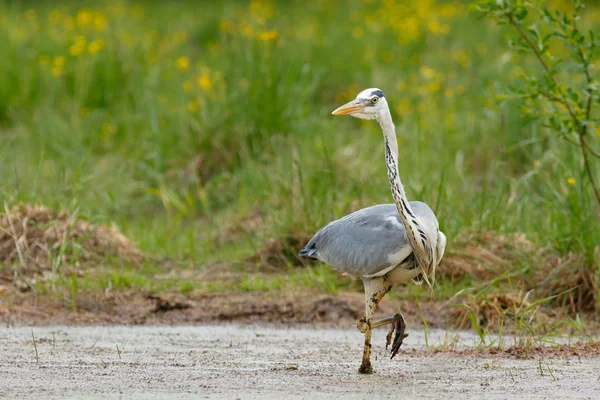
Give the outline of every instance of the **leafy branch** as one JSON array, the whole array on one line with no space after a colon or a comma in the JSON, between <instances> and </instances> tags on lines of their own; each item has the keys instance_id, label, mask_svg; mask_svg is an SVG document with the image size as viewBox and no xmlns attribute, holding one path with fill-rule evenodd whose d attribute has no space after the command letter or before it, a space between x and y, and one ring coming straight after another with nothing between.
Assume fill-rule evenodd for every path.
<instances>
[{"instance_id":1,"label":"leafy branch","mask_svg":"<svg viewBox=\"0 0 600 400\"><path fill-rule=\"evenodd\" d=\"M526 0L484 0L473 3L472 8L483 16L492 18L499 24L508 24L518 33L517 40L510 42L511 47L519 51L535 55L543 69L541 76L524 76L525 88L511 90L528 104L543 98L553 105L549 112L544 112L545 126L556 132L568 142L580 148L583 164L597 201L600 206L600 188L593 173L591 156L600 159L600 152L594 149L588 140L590 129L599 120L594 120L592 115L593 107L600 103L600 85L593 77L591 71L591 61L600 45L593 32L583 33L577 28L578 15L585 6L580 0L573 0L573 10L571 14L552 11L539 3ZM583 74L585 84L580 88L560 82L557 77L559 72L558 67L568 63L575 70ZM550 56L551 52L558 54L561 49L561 45L569 52L566 57ZM528 107L522 107L523 112L533 118L541 118Z\"/></svg>"}]
</instances>

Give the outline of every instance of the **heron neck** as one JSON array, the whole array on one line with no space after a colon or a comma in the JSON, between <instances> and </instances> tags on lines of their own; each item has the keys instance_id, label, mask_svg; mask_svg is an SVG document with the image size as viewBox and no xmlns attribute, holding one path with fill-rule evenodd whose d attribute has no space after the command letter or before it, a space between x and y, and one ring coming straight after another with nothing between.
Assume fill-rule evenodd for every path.
<instances>
[{"instance_id":1,"label":"heron neck","mask_svg":"<svg viewBox=\"0 0 600 400\"><path fill-rule=\"evenodd\" d=\"M400 198L405 200L406 208L411 208L409 207L404 188L399 178L398 163L398 147L394 123L393 123L390 113L385 113L378 121L383 131L386 150L386 162L388 170L388 176L394 199L399 209L403 204L396 198L395 187Z\"/></svg>"},{"instance_id":2,"label":"heron neck","mask_svg":"<svg viewBox=\"0 0 600 400\"><path fill-rule=\"evenodd\" d=\"M403 187L399 177L398 166L398 148L394 125L390 114L386 113L383 117L377 119L384 133L386 163L388 172L388 178L395 203L401 220L406 230L407 235L418 263L425 271L428 266L422 264L428 264L427 259L427 252L425 244L425 235L422 230L413 211L410 206Z\"/></svg>"}]
</instances>

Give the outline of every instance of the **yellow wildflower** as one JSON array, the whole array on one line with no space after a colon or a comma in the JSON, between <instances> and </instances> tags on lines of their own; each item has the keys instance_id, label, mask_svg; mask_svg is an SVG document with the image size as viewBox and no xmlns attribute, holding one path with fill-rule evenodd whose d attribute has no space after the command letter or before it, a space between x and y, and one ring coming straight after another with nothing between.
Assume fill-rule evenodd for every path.
<instances>
[{"instance_id":1,"label":"yellow wildflower","mask_svg":"<svg viewBox=\"0 0 600 400\"><path fill-rule=\"evenodd\" d=\"M117 128L115 124L106 122L102 124L101 128L101 132L100 139L104 141L108 140L111 136L117 133Z\"/></svg>"},{"instance_id":2,"label":"yellow wildflower","mask_svg":"<svg viewBox=\"0 0 600 400\"><path fill-rule=\"evenodd\" d=\"M106 28L107 22L107 20L104 14L100 13L96 13L96 14L93 19L93 23L94 27L97 31L102 31Z\"/></svg>"},{"instance_id":3,"label":"yellow wildflower","mask_svg":"<svg viewBox=\"0 0 600 400\"><path fill-rule=\"evenodd\" d=\"M85 47L77 44L70 46L69 50L69 54L73 56L76 56L80 54L84 51Z\"/></svg>"},{"instance_id":4,"label":"yellow wildflower","mask_svg":"<svg viewBox=\"0 0 600 400\"><path fill-rule=\"evenodd\" d=\"M434 77L436 73L436 71L429 67L424 65L422 65L419 70L422 76L426 77L426 78L430 79Z\"/></svg>"},{"instance_id":5,"label":"yellow wildflower","mask_svg":"<svg viewBox=\"0 0 600 400\"><path fill-rule=\"evenodd\" d=\"M396 111L398 115L404 117L408 115L412 112L412 105L410 101L405 98L403 98L397 104L395 108L395 112Z\"/></svg>"},{"instance_id":6,"label":"yellow wildflower","mask_svg":"<svg viewBox=\"0 0 600 400\"><path fill-rule=\"evenodd\" d=\"M234 25L231 21L226 19L222 19L219 23L219 31L225 33L232 33L234 30Z\"/></svg>"},{"instance_id":7,"label":"yellow wildflower","mask_svg":"<svg viewBox=\"0 0 600 400\"><path fill-rule=\"evenodd\" d=\"M271 1L265 0L252 0L250 6L250 10L255 17L261 17L265 19L268 19L272 17L273 13L274 6Z\"/></svg>"},{"instance_id":8,"label":"yellow wildflower","mask_svg":"<svg viewBox=\"0 0 600 400\"><path fill-rule=\"evenodd\" d=\"M541 164L539 160L534 160L534 165L536 168L540 167Z\"/></svg>"},{"instance_id":9,"label":"yellow wildflower","mask_svg":"<svg viewBox=\"0 0 600 400\"><path fill-rule=\"evenodd\" d=\"M221 47L219 43L217 42L212 42L208 44L208 48L211 54L216 54L219 50Z\"/></svg>"},{"instance_id":10,"label":"yellow wildflower","mask_svg":"<svg viewBox=\"0 0 600 400\"><path fill-rule=\"evenodd\" d=\"M461 93L462 95L465 91L465 87L462 85L457 85L455 89L456 93L460 95Z\"/></svg>"},{"instance_id":11,"label":"yellow wildflower","mask_svg":"<svg viewBox=\"0 0 600 400\"><path fill-rule=\"evenodd\" d=\"M448 3L446 4L442 4L438 6L437 6L439 14L444 17L451 17L458 13L460 10L460 5L453 3Z\"/></svg>"},{"instance_id":12,"label":"yellow wildflower","mask_svg":"<svg viewBox=\"0 0 600 400\"><path fill-rule=\"evenodd\" d=\"M53 65L56 67L63 67L66 63L66 58L62 56L56 56L55 58L54 56Z\"/></svg>"},{"instance_id":13,"label":"yellow wildflower","mask_svg":"<svg viewBox=\"0 0 600 400\"><path fill-rule=\"evenodd\" d=\"M427 22L427 27L430 32L436 35L444 35L449 33L450 29L449 25L445 24L441 24L434 20Z\"/></svg>"},{"instance_id":14,"label":"yellow wildflower","mask_svg":"<svg viewBox=\"0 0 600 400\"><path fill-rule=\"evenodd\" d=\"M596 126L595 129L595 135L600 136L600 126Z\"/></svg>"},{"instance_id":15,"label":"yellow wildflower","mask_svg":"<svg viewBox=\"0 0 600 400\"><path fill-rule=\"evenodd\" d=\"M271 30L263 32L259 35L260 40L265 41L272 41L276 40L279 36L278 32L275 30Z\"/></svg>"},{"instance_id":16,"label":"yellow wildflower","mask_svg":"<svg viewBox=\"0 0 600 400\"><path fill-rule=\"evenodd\" d=\"M132 35L127 32L122 32L118 37L119 40L125 45L129 47L133 47L135 43L135 39Z\"/></svg>"},{"instance_id":17,"label":"yellow wildflower","mask_svg":"<svg viewBox=\"0 0 600 400\"><path fill-rule=\"evenodd\" d=\"M358 26L354 28L352 32L352 35L355 39L359 39L363 37L364 35L364 29L360 26Z\"/></svg>"},{"instance_id":18,"label":"yellow wildflower","mask_svg":"<svg viewBox=\"0 0 600 400\"><path fill-rule=\"evenodd\" d=\"M62 74L62 67L57 66L53 66L51 69L51 75L57 78L61 76Z\"/></svg>"},{"instance_id":19,"label":"yellow wildflower","mask_svg":"<svg viewBox=\"0 0 600 400\"><path fill-rule=\"evenodd\" d=\"M445 114L444 121L446 125L452 125L454 122L454 114L450 112Z\"/></svg>"},{"instance_id":20,"label":"yellow wildflower","mask_svg":"<svg viewBox=\"0 0 600 400\"><path fill-rule=\"evenodd\" d=\"M430 82L428 86L428 90L431 92L436 92L440 90L441 88L441 86L439 82Z\"/></svg>"},{"instance_id":21,"label":"yellow wildflower","mask_svg":"<svg viewBox=\"0 0 600 400\"><path fill-rule=\"evenodd\" d=\"M393 53L390 51L384 51L381 57L383 62L386 63L391 63L393 60Z\"/></svg>"},{"instance_id":22,"label":"yellow wildflower","mask_svg":"<svg viewBox=\"0 0 600 400\"><path fill-rule=\"evenodd\" d=\"M254 36L254 30L252 26L248 24L244 24L241 28L241 31L244 36L250 38Z\"/></svg>"},{"instance_id":23,"label":"yellow wildflower","mask_svg":"<svg viewBox=\"0 0 600 400\"><path fill-rule=\"evenodd\" d=\"M444 93L446 97L450 97L454 96L454 92L452 88L447 87L446 89L445 87Z\"/></svg>"},{"instance_id":24,"label":"yellow wildflower","mask_svg":"<svg viewBox=\"0 0 600 400\"><path fill-rule=\"evenodd\" d=\"M202 104L200 100L192 100L194 101L190 101L187 105L187 109L191 112L196 112L200 109Z\"/></svg>"},{"instance_id":25,"label":"yellow wildflower","mask_svg":"<svg viewBox=\"0 0 600 400\"><path fill-rule=\"evenodd\" d=\"M85 36L79 35L75 37L75 44L78 45L82 45L82 46L86 44L87 40Z\"/></svg>"},{"instance_id":26,"label":"yellow wildflower","mask_svg":"<svg viewBox=\"0 0 600 400\"><path fill-rule=\"evenodd\" d=\"M49 13L48 18L49 22L53 23L54 24L58 24L61 20L62 15L61 14L59 10L55 9Z\"/></svg>"},{"instance_id":27,"label":"yellow wildflower","mask_svg":"<svg viewBox=\"0 0 600 400\"><path fill-rule=\"evenodd\" d=\"M574 178L570 177L567 179L567 183L570 185L574 185L576 182L576 180Z\"/></svg>"},{"instance_id":28,"label":"yellow wildflower","mask_svg":"<svg viewBox=\"0 0 600 400\"><path fill-rule=\"evenodd\" d=\"M459 50L461 51L456 51L453 56L454 56L454 59L458 62L461 67L466 68L469 66L471 61L470 58L468 50Z\"/></svg>"},{"instance_id":29,"label":"yellow wildflower","mask_svg":"<svg viewBox=\"0 0 600 400\"><path fill-rule=\"evenodd\" d=\"M92 41L88 46L88 48L87 48L89 53L94 54L101 50L103 48L104 44L103 40L99 39L99 40Z\"/></svg>"},{"instance_id":30,"label":"yellow wildflower","mask_svg":"<svg viewBox=\"0 0 600 400\"><path fill-rule=\"evenodd\" d=\"M115 124L111 123L103 123L102 126L102 132L104 132L110 134L114 134L117 132L117 128Z\"/></svg>"},{"instance_id":31,"label":"yellow wildflower","mask_svg":"<svg viewBox=\"0 0 600 400\"><path fill-rule=\"evenodd\" d=\"M185 92L189 92L188 93L192 91L194 86L192 81L188 80L183 83L182 86Z\"/></svg>"},{"instance_id":32,"label":"yellow wildflower","mask_svg":"<svg viewBox=\"0 0 600 400\"><path fill-rule=\"evenodd\" d=\"M86 10L81 10L77 13L76 18L77 25L81 28L84 28L88 26L92 21L92 13Z\"/></svg>"},{"instance_id":33,"label":"yellow wildflower","mask_svg":"<svg viewBox=\"0 0 600 400\"><path fill-rule=\"evenodd\" d=\"M64 28L68 31L72 31L75 27L75 21L73 17L67 16L66 16L63 21Z\"/></svg>"},{"instance_id":34,"label":"yellow wildflower","mask_svg":"<svg viewBox=\"0 0 600 400\"><path fill-rule=\"evenodd\" d=\"M199 77L196 79L198 85L204 90L209 90L212 88L213 84L211 80L207 74L204 74Z\"/></svg>"},{"instance_id":35,"label":"yellow wildflower","mask_svg":"<svg viewBox=\"0 0 600 400\"><path fill-rule=\"evenodd\" d=\"M185 71L189 69L190 61L188 57L182 56L183 57L179 57L176 61L176 64L179 69L183 71Z\"/></svg>"}]
</instances>

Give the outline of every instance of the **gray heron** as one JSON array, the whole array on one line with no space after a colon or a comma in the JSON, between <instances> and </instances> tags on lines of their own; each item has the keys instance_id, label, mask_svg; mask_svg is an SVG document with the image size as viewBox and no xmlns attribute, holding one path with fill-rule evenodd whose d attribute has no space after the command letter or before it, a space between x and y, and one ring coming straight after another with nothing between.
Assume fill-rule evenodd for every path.
<instances>
[{"instance_id":1,"label":"gray heron","mask_svg":"<svg viewBox=\"0 0 600 400\"><path fill-rule=\"evenodd\" d=\"M417 201L408 201L398 173L398 148L394 125L386 98L380 89L370 88L359 93L356 99L336 109L332 115L350 115L359 119L377 120L383 131L388 180L395 204L383 204L364 208L332 222L318 231L299 254L303 257L314 258L332 266L335 270L362 280L365 294L365 315L356 326L364 335L363 359L358 372L367 374L374 372L370 361L372 328L391 324L386 347L392 344L391 359L397 354L404 338L405 323L401 313L374 322L373 315L381 300L393 287L412 280L418 283L424 280L431 286L435 278L435 269L442 259L446 244L446 236L440 231L436 216L427 204Z\"/></svg>"}]
</instances>

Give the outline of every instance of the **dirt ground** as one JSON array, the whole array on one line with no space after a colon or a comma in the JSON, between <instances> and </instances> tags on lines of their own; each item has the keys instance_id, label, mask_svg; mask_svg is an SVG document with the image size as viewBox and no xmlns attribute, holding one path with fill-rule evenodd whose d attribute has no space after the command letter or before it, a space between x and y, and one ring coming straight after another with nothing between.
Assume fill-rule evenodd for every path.
<instances>
[{"instance_id":1,"label":"dirt ground","mask_svg":"<svg viewBox=\"0 0 600 400\"><path fill-rule=\"evenodd\" d=\"M80 294L73 310L65 299L56 296L27 293L10 290L0 294L0 325L33 326L58 325L156 325L215 324L229 322L244 324L258 324L271 323L292 325L301 324L324 325L329 327L353 325L364 313L364 294L356 292L340 292L336 297L313 291L262 293L240 293L234 292L212 293L193 293L186 296L175 293L167 293L159 295L149 295L136 291L109 293L88 292ZM378 312L381 316L392 315L400 309L411 327L422 326L421 315L425 317L430 327L446 327L446 317L451 312L446 303L427 301L421 303L423 313L419 311L414 301L386 299L380 306Z\"/></svg>"},{"instance_id":2,"label":"dirt ground","mask_svg":"<svg viewBox=\"0 0 600 400\"><path fill-rule=\"evenodd\" d=\"M248 399L259 398L363 398L370 396L381 398L439 398L442 394L447 399L480 398L600 398L600 358L587 356L584 350L580 356L567 355L549 357L542 355L520 359L507 353L495 354L472 352L436 352L425 347L423 331L411 331L400 354L391 361L385 350L385 328L374 331L373 347L374 375L362 376L356 373L361 354L362 335L355 329L282 328L251 325L155 326L5 327L0 330L0 398L170 398L175 399L198 398ZM430 344L444 344L446 330L431 330L428 336ZM472 346L476 341L472 333L460 332L460 347Z\"/></svg>"}]
</instances>

